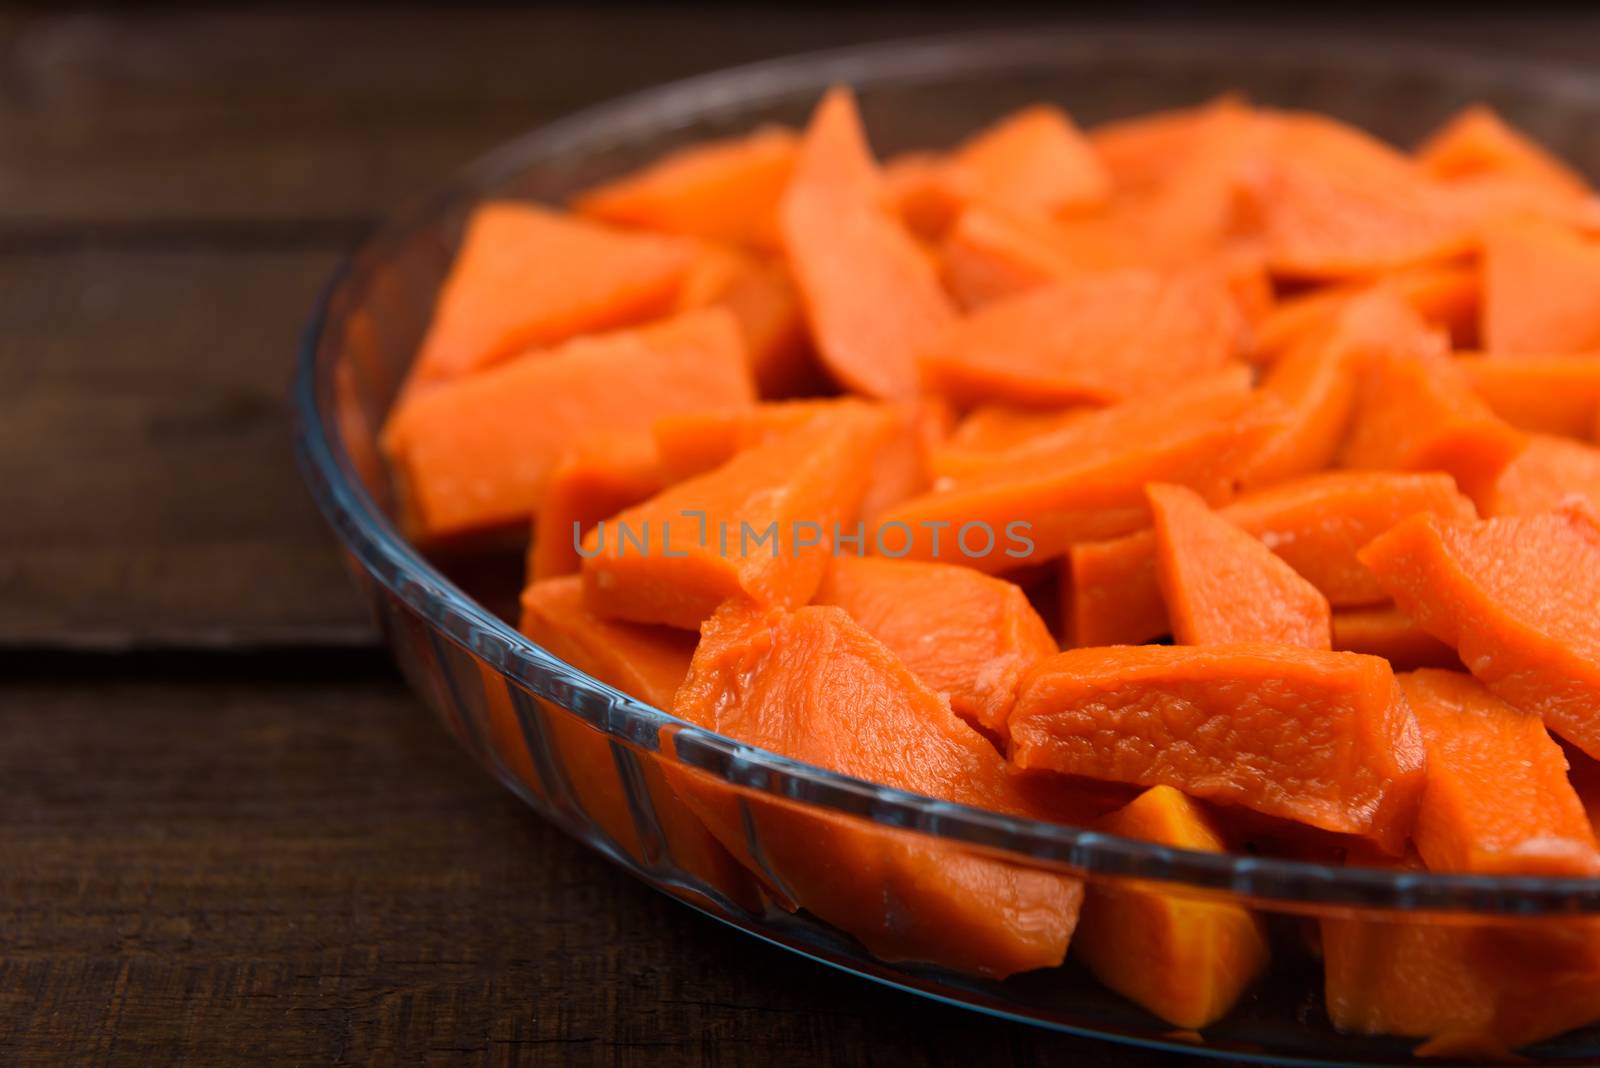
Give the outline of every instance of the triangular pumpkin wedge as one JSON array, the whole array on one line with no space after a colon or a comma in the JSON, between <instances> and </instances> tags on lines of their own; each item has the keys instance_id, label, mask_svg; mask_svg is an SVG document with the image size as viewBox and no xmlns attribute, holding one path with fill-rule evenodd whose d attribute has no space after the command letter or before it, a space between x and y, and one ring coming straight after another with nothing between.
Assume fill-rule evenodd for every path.
<instances>
[{"instance_id":1,"label":"triangular pumpkin wedge","mask_svg":"<svg viewBox=\"0 0 1600 1068\"><path fill-rule=\"evenodd\" d=\"M950 329L922 358L922 371L928 386L962 404L995 403L1056 407L1074 403L1112 403L1164 389L1221 368L1230 359L1243 336L1244 323L1224 279L1216 272L1190 271L1168 276L1151 271L1130 270L1081 275L986 305Z\"/></svg>"},{"instance_id":2,"label":"triangular pumpkin wedge","mask_svg":"<svg viewBox=\"0 0 1600 1068\"><path fill-rule=\"evenodd\" d=\"M1483 258L1484 290L1481 333L1484 350L1496 354L1580 353L1600 350L1600 242L1548 223L1524 222L1496 227L1486 235Z\"/></svg>"},{"instance_id":3,"label":"triangular pumpkin wedge","mask_svg":"<svg viewBox=\"0 0 1600 1068\"><path fill-rule=\"evenodd\" d=\"M963 211L973 206L1014 219L1023 229L1042 223L1061 210L1079 209L1100 203L1110 194L1110 180L1096 154L1067 115L1051 105L1037 105L1020 110L974 135L947 155L922 152L901 155L887 162L883 171L888 193L902 218L915 233L938 240Z\"/></svg>"},{"instance_id":4,"label":"triangular pumpkin wedge","mask_svg":"<svg viewBox=\"0 0 1600 1068\"><path fill-rule=\"evenodd\" d=\"M1487 355L1457 354L1457 364L1465 373L1472 387L1497 415L1519 429L1586 439L1600 414L1600 353L1589 355L1519 355L1513 358Z\"/></svg>"},{"instance_id":5,"label":"triangular pumpkin wedge","mask_svg":"<svg viewBox=\"0 0 1600 1068\"><path fill-rule=\"evenodd\" d=\"M1468 348L1476 343L1480 318L1481 278L1477 265L1444 264L1419 266L1388 273L1375 280L1364 280L1317 287L1278 301L1252 331L1252 361L1269 365L1304 340L1327 328L1350 302L1376 289L1394 294L1418 313L1427 324L1447 331L1455 348Z\"/></svg>"},{"instance_id":6,"label":"triangular pumpkin wedge","mask_svg":"<svg viewBox=\"0 0 1600 1068\"><path fill-rule=\"evenodd\" d=\"M1088 888L1072 949L1099 981L1177 1027L1198 1031L1226 1015L1271 959L1265 926L1251 911L1237 904L1195 900L1104 878ZM1228 848L1207 814L1192 800L1170 786L1155 786L1106 818L1102 825L1106 832L1182 849L1220 853Z\"/></svg>"},{"instance_id":7,"label":"triangular pumpkin wedge","mask_svg":"<svg viewBox=\"0 0 1600 1068\"><path fill-rule=\"evenodd\" d=\"M1332 317L1327 326L1304 337L1269 368L1262 380L1262 389L1280 399L1291 413L1285 424L1264 443L1240 473L1239 482L1242 490L1259 488L1327 468L1338 453L1356 406L1362 358L1363 332L1359 324L1351 321L1349 304Z\"/></svg>"},{"instance_id":8,"label":"triangular pumpkin wedge","mask_svg":"<svg viewBox=\"0 0 1600 1068\"><path fill-rule=\"evenodd\" d=\"M1105 122L1091 128L1086 136L1119 188L1134 188L1162 183L1194 162L1195 158L1217 143L1222 135L1244 130L1254 124L1254 115L1247 101L1236 95L1227 94L1195 107L1163 110Z\"/></svg>"},{"instance_id":9,"label":"triangular pumpkin wedge","mask_svg":"<svg viewBox=\"0 0 1600 1068\"><path fill-rule=\"evenodd\" d=\"M855 399L802 399L763 403L744 408L704 410L665 416L654 423L650 431L663 469L670 481L676 482L704 474L721 466L738 453L802 430L818 418L831 413L868 407Z\"/></svg>"},{"instance_id":10,"label":"triangular pumpkin wedge","mask_svg":"<svg viewBox=\"0 0 1600 1068\"><path fill-rule=\"evenodd\" d=\"M1214 502L1230 497L1237 468L1281 420L1280 406L1250 391L1246 368L1163 395L1141 399L1083 415L997 456L993 462L882 513L880 554L931 560L945 558L991 573L1057 558L1076 542L1100 539L1137 529L1148 522L1148 506L1143 497L1143 484L1157 480L1186 484Z\"/></svg>"},{"instance_id":11,"label":"triangular pumpkin wedge","mask_svg":"<svg viewBox=\"0 0 1600 1068\"><path fill-rule=\"evenodd\" d=\"M656 446L648 434L590 434L553 465L538 513L528 554L527 571L530 581L577 573L581 560L578 550L583 535L597 523L660 492L666 483Z\"/></svg>"},{"instance_id":12,"label":"triangular pumpkin wedge","mask_svg":"<svg viewBox=\"0 0 1600 1068\"><path fill-rule=\"evenodd\" d=\"M1256 538L1211 509L1195 492L1184 487L1153 483L1145 488L1153 513L1158 577L1175 641L1187 645L1258 641L1330 649L1330 611L1327 598Z\"/></svg>"},{"instance_id":13,"label":"triangular pumpkin wedge","mask_svg":"<svg viewBox=\"0 0 1600 1068\"><path fill-rule=\"evenodd\" d=\"M1588 192L1588 185L1580 175L1524 134L1510 126L1491 108L1483 104L1474 104L1461 110L1430 136L1416 151L1415 158L1422 171L1432 177L1449 181L1489 174L1514 176L1555 195L1581 196Z\"/></svg>"},{"instance_id":14,"label":"triangular pumpkin wedge","mask_svg":"<svg viewBox=\"0 0 1600 1068\"><path fill-rule=\"evenodd\" d=\"M1036 104L1016 112L975 135L956 149L949 164L968 196L1012 213L1048 216L1069 208L1081 208L1102 202L1110 193L1110 179L1102 163L1071 119L1057 107Z\"/></svg>"},{"instance_id":15,"label":"triangular pumpkin wedge","mask_svg":"<svg viewBox=\"0 0 1600 1068\"><path fill-rule=\"evenodd\" d=\"M1400 168L1376 168L1338 156L1307 158L1286 150L1246 173L1243 189L1251 216L1258 221L1270 269L1281 276L1309 279L1334 279L1377 275L1386 271L1456 258L1473 249L1474 230L1419 175Z\"/></svg>"},{"instance_id":16,"label":"triangular pumpkin wedge","mask_svg":"<svg viewBox=\"0 0 1600 1068\"><path fill-rule=\"evenodd\" d=\"M821 359L828 372L845 388L877 398L900 398L914 396L918 387L916 355L950 323L953 313L930 261L888 207L881 177L866 142L853 97L847 89L833 89L822 99L804 136L796 169L780 206L781 233Z\"/></svg>"},{"instance_id":17,"label":"triangular pumpkin wedge","mask_svg":"<svg viewBox=\"0 0 1600 1068\"><path fill-rule=\"evenodd\" d=\"M1590 505L1573 503L1554 511L1526 516L1473 520L1418 515L1401 523L1368 546L1360 555L1400 608L1431 633L1457 649L1464 665L1498 696L1515 706L1542 715L1547 726L1591 755L1600 757L1600 612L1600 520Z\"/></svg>"},{"instance_id":18,"label":"triangular pumpkin wedge","mask_svg":"<svg viewBox=\"0 0 1600 1068\"><path fill-rule=\"evenodd\" d=\"M1054 639L1019 586L955 564L903 561L846 555L834 559L813 603L838 606L892 651L931 689L946 696L957 715L994 737L1004 738L1007 717L1020 675L1040 659L1057 651Z\"/></svg>"},{"instance_id":19,"label":"triangular pumpkin wedge","mask_svg":"<svg viewBox=\"0 0 1600 1068\"><path fill-rule=\"evenodd\" d=\"M996 405L984 405L973 409L957 423L947 436L929 449L929 468L934 477L958 479L965 474L994 466L1009 451L1025 447L1029 440L1050 433L1066 420L1093 410L1087 407L1063 411L1030 409Z\"/></svg>"},{"instance_id":20,"label":"triangular pumpkin wedge","mask_svg":"<svg viewBox=\"0 0 1600 1068\"><path fill-rule=\"evenodd\" d=\"M1538 716L1503 703L1470 675L1450 671L1426 670L1400 676L1400 684L1420 726L1427 755L1427 781L1414 834L1415 846L1429 870L1477 874L1528 874L1592 876L1600 873L1600 848L1581 801L1568 778L1568 762Z\"/></svg>"},{"instance_id":21,"label":"triangular pumpkin wedge","mask_svg":"<svg viewBox=\"0 0 1600 1068\"><path fill-rule=\"evenodd\" d=\"M939 244L939 269L944 284L961 308L971 311L997 300L1019 294L1046 283L1067 277L1081 269L1065 246L1055 223L1045 220L1023 220L980 203L968 206L958 214Z\"/></svg>"},{"instance_id":22,"label":"triangular pumpkin wedge","mask_svg":"<svg viewBox=\"0 0 1600 1068\"><path fill-rule=\"evenodd\" d=\"M1530 437L1527 447L1503 470L1483 501L1483 513L1487 516L1526 515L1551 510L1572 499L1587 500L1595 509L1600 510L1600 447L1568 438L1535 434Z\"/></svg>"},{"instance_id":23,"label":"triangular pumpkin wedge","mask_svg":"<svg viewBox=\"0 0 1600 1068\"><path fill-rule=\"evenodd\" d=\"M793 172L798 151L798 138L792 130L769 126L742 137L699 144L676 151L638 171L588 191L574 199L573 206L578 213L609 223L740 244L773 247L776 241L778 204Z\"/></svg>"},{"instance_id":24,"label":"triangular pumpkin wedge","mask_svg":"<svg viewBox=\"0 0 1600 1068\"><path fill-rule=\"evenodd\" d=\"M783 755L873 782L1004 813L1042 816L1018 786L1018 778L987 740L959 718L893 654L838 608L819 606L765 613L729 604L705 625L688 680L678 693L673 712L691 723ZM855 936L880 959L925 961L965 972L998 977L1061 963L1075 924L1083 887L1074 879L969 853L942 842L788 804L768 795L744 795L679 765L671 780L730 849L758 869L794 903Z\"/></svg>"},{"instance_id":25,"label":"triangular pumpkin wedge","mask_svg":"<svg viewBox=\"0 0 1600 1068\"><path fill-rule=\"evenodd\" d=\"M659 495L598 525L584 538L582 571L589 606L604 618L696 628L723 602L734 598L760 607L807 603L820 582L839 531L855 517L872 471L872 462L890 428L882 412L860 404L807 424L803 432L785 435L741 453L709 473L672 486Z\"/></svg>"},{"instance_id":26,"label":"triangular pumpkin wedge","mask_svg":"<svg viewBox=\"0 0 1600 1068\"><path fill-rule=\"evenodd\" d=\"M1465 372L1450 358L1444 337L1427 327L1416 313L1388 294L1373 294L1365 299L1367 340L1354 419L1340 456L1342 466L1370 470L1444 470L1472 497L1487 490L1501 471L1527 442L1523 434L1495 415L1475 393Z\"/></svg>"},{"instance_id":27,"label":"triangular pumpkin wedge","mask_svg":"<svg viewBox=\"0 0 1600 1068\"><path fill-rule=\"evenodd\" d=\"M1072 649L1041 661L1025 676L1010 717L1011 758L1020 767L1147 786L1170 785L1198 798L1241 806L1330 831L1367 837L1396 856L1403 851L1423 784L1423 748L1418 729L1387 663L1379 658L1264 643L1198 646L1148 646Z\"/></svg>"},{"instance_id":28,"label":"triangular pumpkin wedge","mask_svg":"<svg viewBox=\"0 0 1600 1068\"><path fill-rule=\"evenodd\" d=\"M1247 494L1220 509L1220 515L1262 541L1338 607L1380 604L1388 595L1356 554L1370 541L1417 511L1456 517L1474 517L1474 505L1458 491L1450 476L1436 473L1359 472L1330 471ZM1168 621L1157 577L1155 536L1149 529L1120 537L1073 546L1065 582L1065 622L1070 645L1089 646L1144 643L1165 634Z\"/></svg>"},{"instance_id":29,"label":"triangular pumpkin wedge","mask_svg":"<svg viewBox=\"0 0 1600 1068\"><path fill-rule=\"evenodd\" d=\"M551 469L576 439L593 433L646 431L662 415L711 407L749 406L755 400L742 341L732 317L723 309L706 309L640 328L576 339L548 352L532 353L483 372L414 394L390 417L380 441L395 472L410 534L422 541L528 520L538 511Z\"/></svg>"},{"instance_id":30,"label":"triangular pumpkin wedge","mask_svg":"<svg viewBox=\"0 0 1600 1068\"><path fill-rule=\"evenodd\" d=\"M440 293L432 320L408 380L412 389L465 375L533 348L552 345L577 335L635 323L666 313L694 256L694 244L677 238L622 231L529 203L490 202L476 209Z\"/></svg>"},{"instance_id":31,"label":"triangular pumpkin wedge","mask_svg":"<svg viewBox=\"0 0 1600 1068\"><path fill-rule=\"evenodd\" d=\"M674 482L717 468L739 452L790 433L802 432L812 421L840 411L867 408L861 401L849 398L768 403L751 408L692 413L666 417L656 422L653 432L663 469ZM938 398L929 397L887 404L878 408L891 430L872 462L872 469L860 511L868 521L887 508L927 489L930 483L930 455L947 435L952 416L947 405Z\"/></svg>"}]
</instances>

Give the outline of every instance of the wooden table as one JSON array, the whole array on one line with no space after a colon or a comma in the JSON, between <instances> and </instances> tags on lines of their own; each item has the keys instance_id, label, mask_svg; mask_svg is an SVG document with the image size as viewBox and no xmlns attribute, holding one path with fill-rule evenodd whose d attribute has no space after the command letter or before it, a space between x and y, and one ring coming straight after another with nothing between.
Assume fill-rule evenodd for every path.
<instances>
[{"instance_id":1,"label":"wooden table","mask_svg":"<svg viewBox=\"0 0 1600 1068\"><path fill-rule=\"evenodd\" d=\"M791 11L393 13L379 8L328 13L0 14L0 1063L220 1063L246 1058L294 1063L996 1063L1157 1064L1166 1058L1029 1030L899 995L798 960L717 925L631 880L540 822L469 764L395 678L296 479L286 439L285 387L301 317L340 253L383 211L497 141L587 101L729 62L845 41L975 25L973 16ZM1428 35L1594 62L1600 25L1503 20L1427 28Z\"/></svg>"}]
</instances>

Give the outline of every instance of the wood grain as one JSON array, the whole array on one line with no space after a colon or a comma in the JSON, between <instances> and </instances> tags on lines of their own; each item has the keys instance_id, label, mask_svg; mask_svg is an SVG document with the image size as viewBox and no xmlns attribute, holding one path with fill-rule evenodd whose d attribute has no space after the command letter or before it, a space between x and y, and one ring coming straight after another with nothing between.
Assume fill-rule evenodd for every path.
<instances>
[{"instance_id":1,"label":"wood grain","mask_svg":"<svg viewBox=\"0 0 1600 1068\"><path fill-rule=\"evenodd\" d=\"M466 17L372 6L351 9L42 17L11 28L0 115L0 226L27 230L77 224L111 229L131 221L367 219L439 181L451 168L521 130L606 97L721 66L794 51L912 32L955 30L995 22L993 16L862 11L823 15L805 10L660 7L481 11ZM112 163L118 180L104 180Z\"/></svg>"},{"instance_id":2,"label":"wood grain","mask_svg":"<svg viewBox=\"0 0 1600 1068\"><path fill-rule=\"evenodd\" d=\"M113 235L122 227L178 222L366 220L436 183L448 170L513 134L591 102L706 70L787 53L885 38L1035 22L1042 12L1025 6L964 12L903 6L811 7L675 5L478 10L469 16L375 5L339 8L11 16L0 28L0 230L59 232L61 227L89 227ZM1443 21L1406 13L1354 20L1291 9L1190 22L1216 30L1277 24L1298 32L1415 39L1587 63L1596 59L1600 17L1573 13L1557 20L1530 10Z\"/></svg>"},{"instance_id":3,"label":"wood grain","mask_svg":"<svg viewBox=\"0 0 1600 1068\"><path fill-rule=\"evenodd\" d=\"M310 682L272 682L272 675L188 684L117 678L75 686L41 682L0 688L0 1028L0 1064L413 1064L1020 1065L1050 1063L1151 1066L1165 1059L1017 1027L874 987L757 942L650 890L541 822L478 771L400 687L363 661L324 661Z\"/></svg>"},{"instance_id":4,"label":"wood grain","mask_svg":"<svg viewBox=\"0 0 1600 1068\"><path fill-rule=\"evenodd\" d=\"M0 643L120 646L371 640L372 631L294 468L288 432L287 386L301 322L336 257L331 251L263 248L227 256L210 249L123 250L87 246L0 258L0 481L8 504L0 510Z\"/></svg>"}]
</instances>

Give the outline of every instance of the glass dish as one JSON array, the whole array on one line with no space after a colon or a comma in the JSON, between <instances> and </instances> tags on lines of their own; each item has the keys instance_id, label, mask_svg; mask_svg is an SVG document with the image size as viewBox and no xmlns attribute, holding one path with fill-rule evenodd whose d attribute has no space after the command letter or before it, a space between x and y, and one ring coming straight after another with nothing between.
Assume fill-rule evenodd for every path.
<instances>
[{"instance_id":1,"label":"glass dish","mask_svg":"<svg viewBox=\"0 0 1600 1068\"><path fill-rule=\"evenodd\" d=\"M1327 111L1404 145L1413 142L1460 105L1483 99L1591 174L1600 173L1600 81L1586 75L1436 51L1262 36L1051 30L893 43L775 61L692 79L593 108L528 134L462 171L445 187L380 228L334 277L307 327L293 396L301 469L408 680L481 764L541 814L650 884L758 937L856 974L950 1003L1062 1030L1178 1050L1285 1063L1412 1063L1413 1039L1340 1034L1322 1009L1320 964L1294 947L1309 918L1361 916L1374 922L1452 922L1530 930L1600 912L1600 880L1445 876L1194 852L980 811L862 782L699 730L599 683L523 639L506 620L514 607L472 597L468 590L515 591L520 559L447 573L409 546L398 532L374 438L421 335L465 217L482 198L510 196L553 202L685 143L777 121L800 125L821 90L835 82L854 85L878 152L942 146L1012 108L1043 99L1059 102L1084 123L1196 102L1235 88L1259 102ZM1275 930L1273 969L1226 1018L1198 1034L1176 1030L1098 985L1076 964L996 982L876 959L851 937L803 913L787 913L744 876L727 874L681 846L685 809L662 775L689 767L737 797L754 857L764 856L761 830L774 807L1005 859L1019 866L1076 874L1096 889L1137 881L1172 894L1248 905ZM1542 1064L1600 1062L1600 1027L1544 1041L1524 1053Z\"/></svg>"}]
</instances>

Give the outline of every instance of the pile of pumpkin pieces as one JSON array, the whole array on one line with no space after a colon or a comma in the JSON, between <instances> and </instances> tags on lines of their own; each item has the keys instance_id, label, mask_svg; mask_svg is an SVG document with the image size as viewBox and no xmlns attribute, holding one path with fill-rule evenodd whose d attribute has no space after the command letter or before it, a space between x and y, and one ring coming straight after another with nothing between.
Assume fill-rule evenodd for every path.
<instances>
[{"instance_id":1,"label":"pile of pumpkin pieces","mask_svg":"<svg viewBox=\"0 0 1600 1068\"><path fill-rule=\"evenodd\" d=\"M556 209L510 201L482 204L470 220L420 350L381 436L409 536L436 554L473 552L503 536L529 539L522 630L580 670L693 724L862 779L968 805L1199 850L1241 849L1326 862L1475 874L1600 876L1600 610L1600 207L1583 178L1482 105L1464 110L1409 155L1324 115L1259 108L1234 98L1080 130L1059 108L1039 104L1004 118L951 150L875 160L849 90L824 96L804 132L775 128L682 149ZM1226 1014L1270 962L1267 927L1243 905L1146 886L1081 880L735 791L672 760L640 755L667 854L679 869L730 897L810 910L881 956L998 977L1080 958L1100 980L1179 1028L1201 1029ZM1497 927L1329 915L1293 947L1323 956L1328 1014L1340 1029L1421 1037L1431 1053L1494 1054L1600 1019L1600 930L1584 920ZM557 712L548 726L574 800L623 852L645 855L607 738ZM510 710L496 706L496 742L506 766L543 790Z\"/></svg>"}]
</instances>

